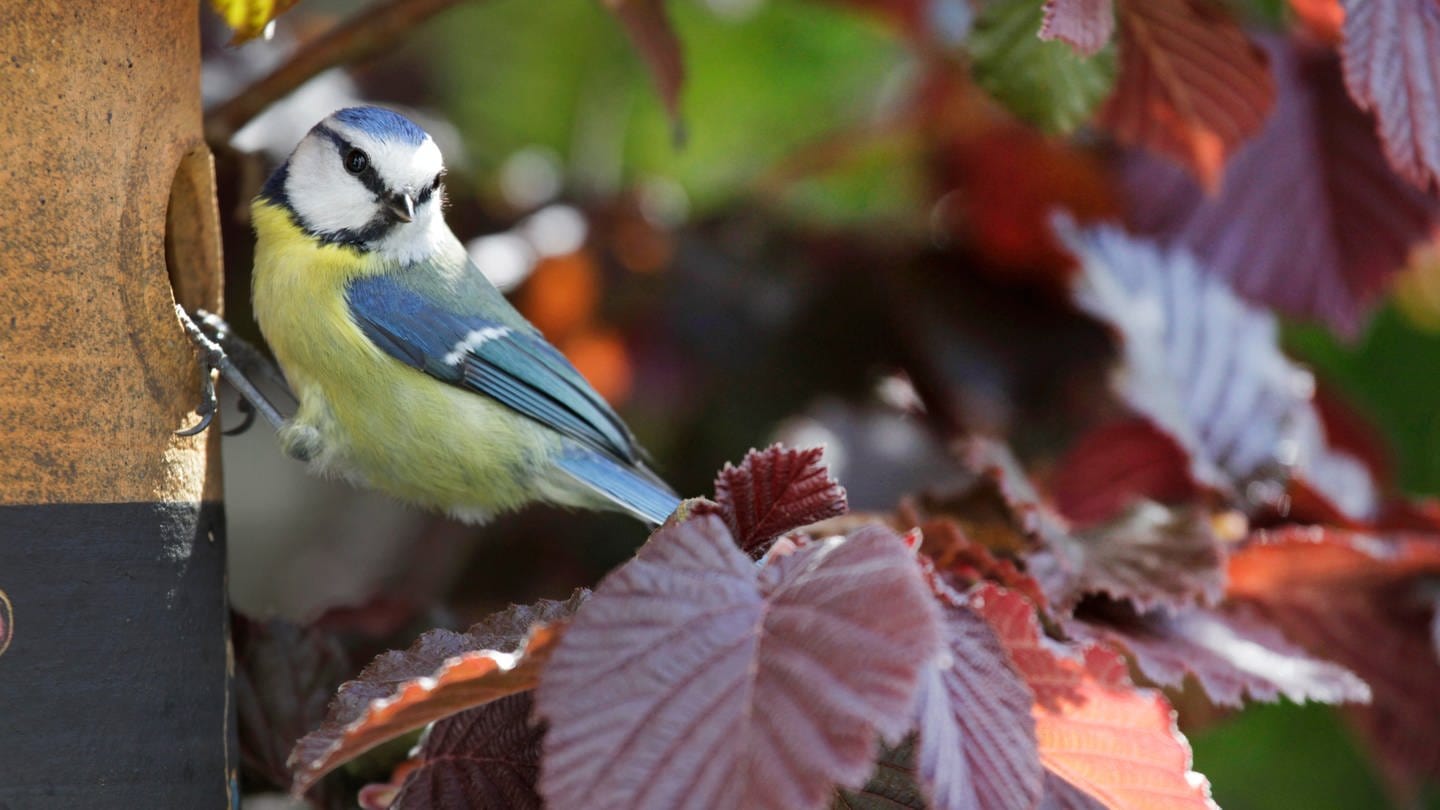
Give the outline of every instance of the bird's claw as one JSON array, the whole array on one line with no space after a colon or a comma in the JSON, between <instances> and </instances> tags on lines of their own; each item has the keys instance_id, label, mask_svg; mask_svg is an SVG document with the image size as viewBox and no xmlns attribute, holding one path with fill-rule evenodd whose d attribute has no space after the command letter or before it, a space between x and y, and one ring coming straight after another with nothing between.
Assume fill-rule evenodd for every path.
<instances>
[{"instance_id":1,"label":"bird's claw","mask_svg":"<svg viewBox=\"0 0 1440 810\"><path fill-rule=\"evenodd\" d=\"M250 402L242 397L237 402L237 406L243 416L242 422L233 428L222 431L223 435L228 436L234 436L239 435L247 431L254 424L257 411Z\"/></svg>"},{"instance_id":2,"label":"bird's claw","mask_svg":"<svg viewBox=\"0 0 1440 810\"><path fill-rule=\"evenodd\" d=\"M203 372L202 399L196 411L202 419L196 426L178 431L178 435L193 436L207 429L212 423L218 408L212 373L217 371L240 394L245 421L225 435L233 435L249 428L257 412L278 430L287 422L276 408L250 380L230 355L235 353L242 364L255 368L273 379L280 375L254 348L234 337L224 319L203 310L197 310L199 324L177 303L176 314L198 352ZM227 343L233 348L231 353L221 343Z\"/></svg>"},{"instance_id":3,"label":"bird's claw","mask_svg":"<svg viewBox=\"0 0 1440 810\"><path fill-rule=\"evenodd\" d=\"M184 437L194 436L202 433L210 427L218 410L218 400L212 374L218 367L220 359L224 357L224 350L198 326L181 305L175 304L177 315L188 336L199 351L201 371L201 401L195 410L201 420L194 426L174 431L176 435ZM202 312L202 317L209 315Z\"/></svg>"}]
</instances>

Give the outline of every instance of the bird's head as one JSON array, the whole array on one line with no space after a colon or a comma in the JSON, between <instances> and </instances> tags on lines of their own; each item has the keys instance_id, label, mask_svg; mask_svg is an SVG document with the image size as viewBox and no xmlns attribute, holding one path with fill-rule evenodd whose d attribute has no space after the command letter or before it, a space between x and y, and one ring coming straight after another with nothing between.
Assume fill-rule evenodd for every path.
<instances>
[{"instance_id":1,"label":"bird's head","mask_svg":"<svg viewBox=\"0 0 1440 810\"><path fill-rule=\"evenodd\" d=\"M349 245L362 251L392 254L399 258L422 251L433 230L445 228L440 214L444 163L438 147L426 132L401 114L375 107L352 107L335 112L311 129L287 160L269 179L260 197L288 209L300 227L323 242Z\"/></svg>"}]
</instances>

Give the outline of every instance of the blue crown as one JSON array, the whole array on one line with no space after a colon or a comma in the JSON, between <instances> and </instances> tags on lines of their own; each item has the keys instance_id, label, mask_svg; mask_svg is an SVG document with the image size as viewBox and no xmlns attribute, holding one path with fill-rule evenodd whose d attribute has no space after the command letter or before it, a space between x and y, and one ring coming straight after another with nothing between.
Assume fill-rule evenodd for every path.
<instances>
[{"instance_id":1,"label":"blue crown","mask_svg":"<svg viewBox=\"0 0 1440 810\"><path fill-rule=\"evenodd\" d=\"M336 120L365 132L380 140L397 141L417 146L425 140L426 134L423 130L407 118L390 110L371 106L346 108L338 111L332 115Z\"/></svg>"}]
</instances>

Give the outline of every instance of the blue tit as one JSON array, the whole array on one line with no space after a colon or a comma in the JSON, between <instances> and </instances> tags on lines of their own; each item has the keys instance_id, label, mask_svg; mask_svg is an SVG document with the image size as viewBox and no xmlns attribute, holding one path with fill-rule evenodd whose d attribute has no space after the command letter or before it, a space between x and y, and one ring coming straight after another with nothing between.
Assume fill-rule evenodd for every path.
<instances>
[{"instance_id":1,"label":"blue tit","mask_svg":"<svg viewBox=\"0 0 1440 810\"><path fill-rule=\"evenodd\" d=\"M267 181L252 207L256 243L253 285L253 313L298 401L297 412L279 427L281 445L317 473L338 476L474 523L538 500L570 507L620 510L652 523L663 522L680 500L642 461L642 452L625 424L580 374L486 279L442 218L444 172L441 153L430 135L400 114L372 106L339 110L315 126Z\"/></svg>"}]
</instances>

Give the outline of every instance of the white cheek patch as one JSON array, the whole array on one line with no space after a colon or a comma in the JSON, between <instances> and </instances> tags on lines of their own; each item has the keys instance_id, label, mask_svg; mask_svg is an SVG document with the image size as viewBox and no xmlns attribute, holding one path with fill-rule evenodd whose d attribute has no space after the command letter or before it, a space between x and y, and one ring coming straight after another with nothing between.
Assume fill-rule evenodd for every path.
<instances>
[{"instance_id":1,"label":"white cheek patch","mask_svg":"<svg viewBox=\"0 0 1440 810\"><path fill-rule=\"evenodd\" d=\"M306 138L297 148L291 159L285 189L293 209L309 229L321 233L331 233L343 230L360 230L378 214L379 207L372 193L357 179L346 172L332 147L320 138Z\"/></svg>"},{"instance_id":2,"label":"white cheek patch","mask_svg":"<svg viewBox=\"0 0 1440 810\"><path fill-rule=\"evenodd\" d=\"M477 350L487 342L505 337L511 333L510 327L496 326L473 330L468 333L464 339L456 343L451 351L444 356L445 363L452 366L459 365L468 354Z\"/></svg>"}]
</instances>

